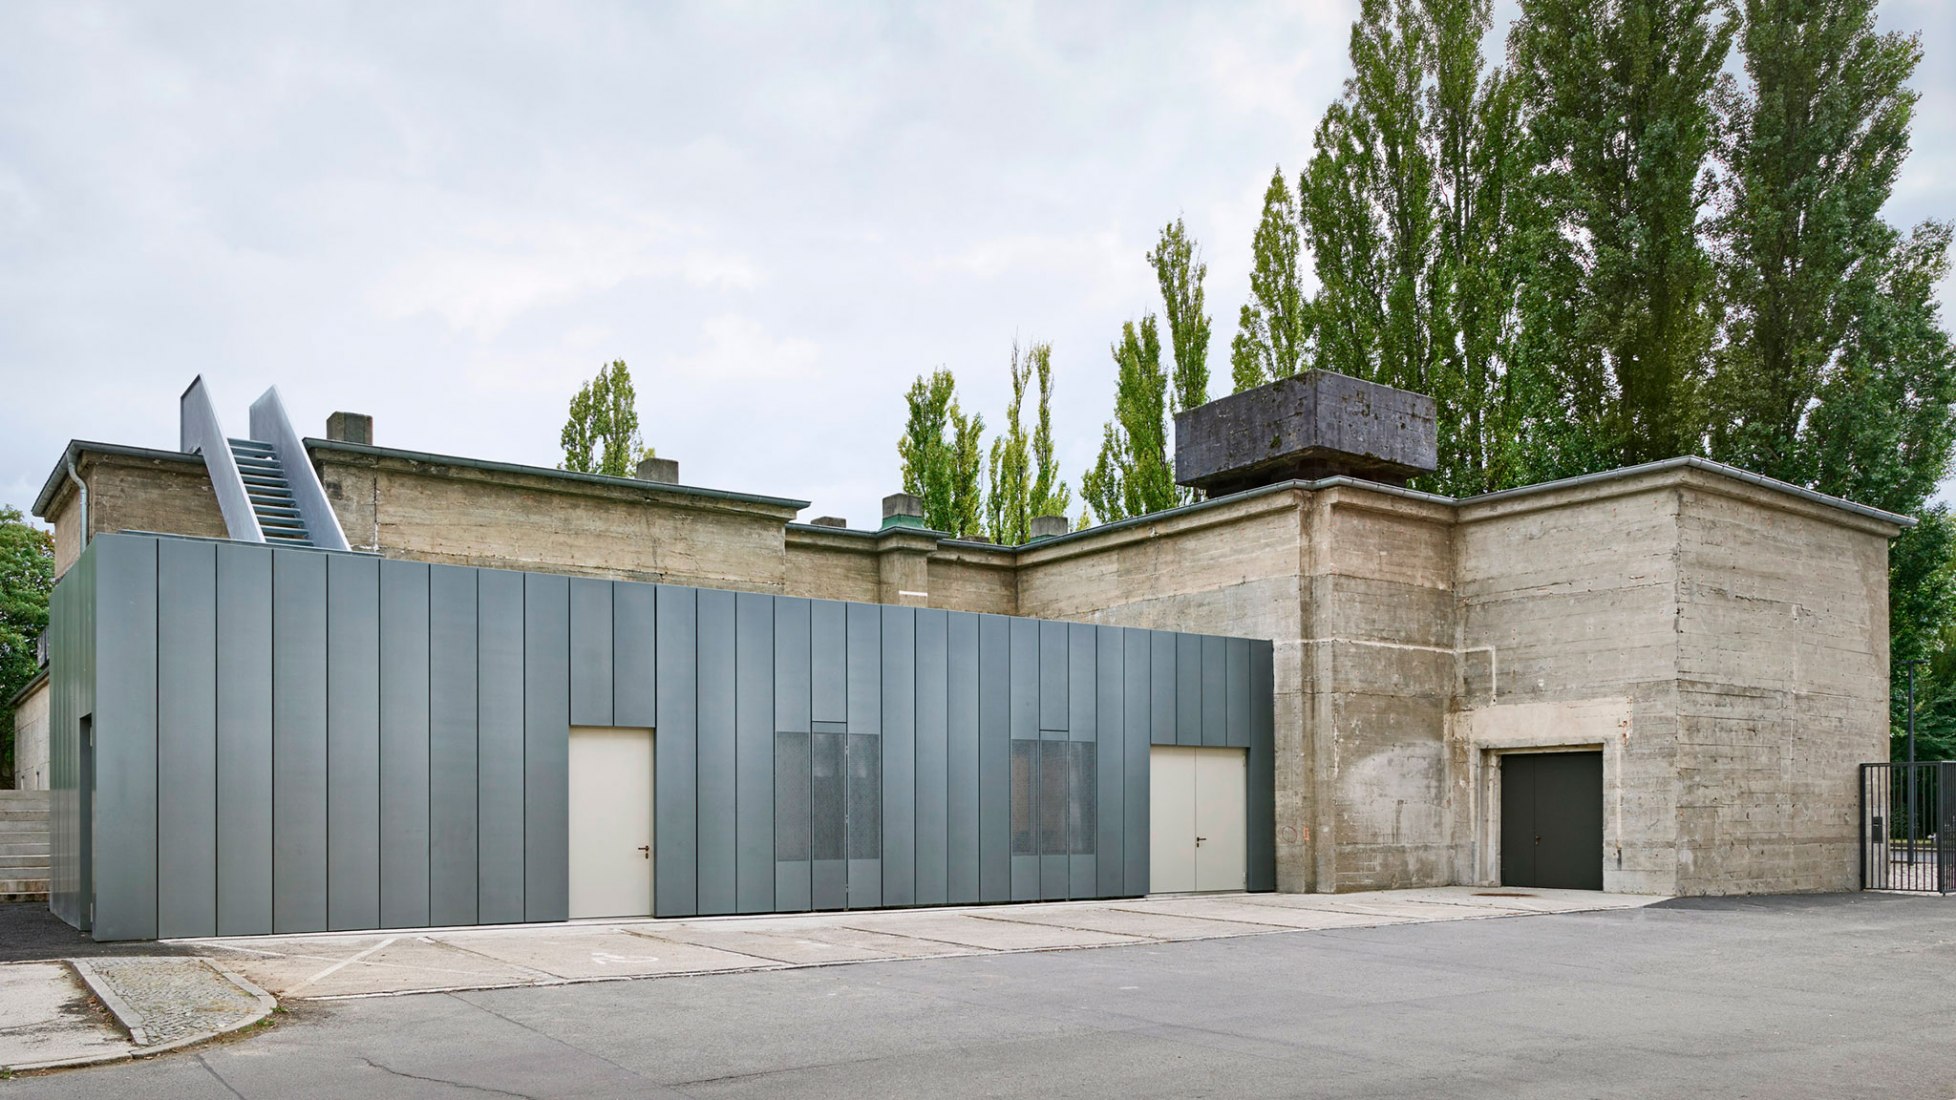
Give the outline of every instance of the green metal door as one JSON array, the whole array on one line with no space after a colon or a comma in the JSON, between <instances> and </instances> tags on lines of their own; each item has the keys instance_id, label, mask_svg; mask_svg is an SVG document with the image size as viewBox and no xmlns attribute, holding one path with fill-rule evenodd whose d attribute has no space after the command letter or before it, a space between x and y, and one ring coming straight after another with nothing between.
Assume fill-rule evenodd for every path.
<instances>
[{"instance_id":1,"label":"green metal door","mask_svg":"<svg viewBox=\"0 0 1956 1100\"><path fill-rule=\"evenodd\" d=\"M1602 754L1598 752L1508 754L1500 757L1501 827L1500 861L1502 885L1581 889L1602 889Z\"/></svg>"}]
</instances>

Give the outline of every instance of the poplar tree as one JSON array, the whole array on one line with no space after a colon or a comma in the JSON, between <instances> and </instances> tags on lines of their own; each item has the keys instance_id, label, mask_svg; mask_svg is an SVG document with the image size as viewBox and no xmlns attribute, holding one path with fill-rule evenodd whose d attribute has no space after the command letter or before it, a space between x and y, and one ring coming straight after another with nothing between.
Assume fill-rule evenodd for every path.
<instances>
[{"instance_id":1,"label":"poplar tree","mask_svg":"<svg viewBox=\"0 0 1956 1100\"><path fill-rule=\"evenodd\" d=\"M1231 364L1234 393L1296 374L1306 354L1310 326L1299 279L1299 213L1296 200L1280 166L1274 170L1264 196L1262 211L1253 239L1253 266L1250 276L1250 300L1240 308L1238 331L1231 344Z\"/></svg>"},{"instance_id":2,"label":"poplar tree","mask_svg":"<svg viewBox=\"0 0 1956 1100\"><path fill-rule=\"evenodd\" d=\"M927 377L919 375L906 395L908 414L905 433L898 442L904 490L923 500L925 527L962 538L981 533L980 515L982 492L979 474L981 463L979 441L983 428L982 416L965 416L958 403L954 375L941 367Z\"/></svg>"},{"instance_id":3,"label":"poplar tree","mask_svg":"<svg viewBox=\"0 0 1956 1100\"><path fill-rule=\"evenodd\" d=\"M1070 505L1071 491L1057 471L1050 429L1051 345L1035 342L1023 354L1015 341L1010 362L1012 397L1008 406L1003 434L992 441L988 469L990 486L986 501L987 524L993 540L1002 545L1020 545L1030 540L1032 518L1052 514L1064 515ZM1023 423L1022 408L1027 389L1036 375L1038 382L1038 405L1034 432L1029 438Z\"/></svg>"},{"instance_id":4,"label":"poplar tree","mask_svg":"<svg viewBox=\"0 0 1956 1100\"><path fill-rule=\"evenodd\" d=\"M1205 310L1203 285L1208 266L1201 260L1199 246L1187 232L1180 217L1163 227L1157 245L1146 257L1155 274L1164 303L1164 313L1169 327L1174 363L1172 379L1173 411L1179 413L1208 402L1207 352L1210 339L1210 319Z\"/></svg>"},{"instance_id":5,"label":"poplar tree","mask_svg":"<svg viewBox=\"0 0 1956 1100\"><path fill-rule=\"evenodd\" d=\"M1167 452L1166 410L1167 376L1162 364L1157 318L1150 312L1139 323L1125 322L1121 338L1110 349L1117 368L1114 418L1104 426L1102 447L1093 468L1082 479L1083 494L1095 520L1104 524L1173 507L1179 501Z\"/></svg>"},{"instance_id":6,"label":"poplar tree","mask_svg":"<svg viewBox=\"0 0 1956 1100\"><path fill-rule=\"evenodd\" d=\"M1524 0L1511 39L1511 56L1527 102L1523 118L1543 184L1534 192L1557 231L1545 244L1568 261L1543 263L1533 275L1554 314L1553 351L1573 398L1573 412L1600 443L1595 457L1608 464L1629 464L1702 451L1705 419L1703 386L1715 325L1715 271L1702 238L1701 211L1711 197L1704 173L1713 144L1715 119L1710 95L1729 50L1732 29L1719 0Z\"/></svg>"},{"instance_id":7,"label":"poplar tree","mask_svg":"<svg viewBox=\"0 0 1956 1100\"><path fill-rule=\"evenodd\" d=\"M33 525L16 508L0 506L0 786L11 786L14 766L14 727L11 700L39 672L34 643L48 624L54 560L52 534Z\"/></svg>"},{"instance_id":8,"label":"poplar tree","mask_svg":"<svg viewBox=\"0 0 1956 1100\"><path fill-rule=\"evenodd\" d=\"M569 416L559 436L564 456L560 469L620 477L632 476L639 461L654 455L653 449L645 445L639 429L635 389L625 362L620 359L600 368L596 376L582 386L569 403Z\"/></svg>"}]
</instances>

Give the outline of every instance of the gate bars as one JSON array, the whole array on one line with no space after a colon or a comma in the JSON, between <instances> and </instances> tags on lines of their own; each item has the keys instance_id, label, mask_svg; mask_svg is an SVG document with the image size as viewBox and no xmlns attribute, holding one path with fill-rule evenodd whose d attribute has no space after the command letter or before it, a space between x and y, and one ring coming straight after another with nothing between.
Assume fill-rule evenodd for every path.
<instances>
[{"instance_id":1,"label":"gate bars","mask_svg":"<svg viewBox=\"0 0 1956 1100\"><path fill-rule=\"evenodd\" d=\"M1956 890L1956 762L1870 763L1860 765L1862 889L1946 894Z\"/></svg>"}]
</instances>

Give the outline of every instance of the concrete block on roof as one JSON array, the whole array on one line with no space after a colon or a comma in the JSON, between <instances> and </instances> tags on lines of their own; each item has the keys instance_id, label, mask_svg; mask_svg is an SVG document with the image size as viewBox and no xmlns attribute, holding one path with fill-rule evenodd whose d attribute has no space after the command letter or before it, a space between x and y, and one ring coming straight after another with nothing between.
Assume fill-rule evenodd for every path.
<instances>
[{"instance_id":1,"label":"concrete block on roof","mask_svg":"<svg viewBox=\"0 0 1956 1100\"><path fill-rule=\"evenodd\" d=\"M1431 397L1327 371L1313 370L1217 400L1176 415L1176 482L1203 490L1213 497L1295 478L1307 480L1342 475L1396 485L1437 468L1436 405Z\"/></svg>"}]
</instances>

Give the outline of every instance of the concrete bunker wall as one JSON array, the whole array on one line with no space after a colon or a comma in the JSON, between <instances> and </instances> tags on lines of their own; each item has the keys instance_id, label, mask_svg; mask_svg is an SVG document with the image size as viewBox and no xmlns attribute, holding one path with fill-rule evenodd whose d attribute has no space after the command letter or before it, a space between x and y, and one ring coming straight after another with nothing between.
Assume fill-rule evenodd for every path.
<instances>
[{"instance_id":1,"label":"concrete bunker wall","mask_svg":"<svg viewBox=\"0 0 1956 1100\"><path fill-rule=\"evenodd\" d=\"M1148 746L1163 743L1247 748L1250 759L1248 888L1274 889L1270 645L1246 639L408 562L351 554L152 536L99 537L57 589L55 911L104 940L566 919L567 911L567 750L572 725L655 728L655 914L662 916L1139 895L1148 892ZM805 761L819 738L839 739L876 762L843 797L877 804L878 832L831 854L805 843L841 805L812 805L808 823L781 816L810 799L779 761ZM1042 812L1032 773L1014 765L1019 756L1092 771L1093 831L1056 851L1026 840L1015 811ZM82 716L93 722L96 790L91 846L82 845Z\"/></svg>"}]
</instances>

